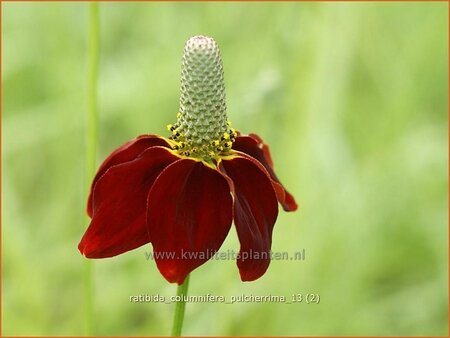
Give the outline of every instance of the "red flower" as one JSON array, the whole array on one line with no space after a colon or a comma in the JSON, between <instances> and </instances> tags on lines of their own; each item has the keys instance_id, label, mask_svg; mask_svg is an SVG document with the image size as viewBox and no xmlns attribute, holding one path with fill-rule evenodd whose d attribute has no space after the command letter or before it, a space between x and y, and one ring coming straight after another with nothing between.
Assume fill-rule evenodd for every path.
<instances>
[{"instance_id":1,"label":"red flower","mask_svg":"<svg viewBox=\"0 0 450 338\"><path fill-rule=\"evenodd\" d=\"M162 275L170 282L182 283L190 272L205 262L220 248L234 221L241 246L239 256L247 259L238 259L237 263L242 281L252 281L262 276L269 267L272 232L278 213L277 199L287 212L298 209L294 199L284 188L275 175L268 147L257 135L251 134L247 136L237 136L230 154L211 165L199 160L178 155L170 146L172 141L156 135L143 135L115 150L101 165L93 181L87 209L92 220L79 245L80 252L88 258L104 258L118 255L151 242L153 246L155 261Z\"/></svg>"},{"instance_id":2,"label":"red flower","mask_svg":"<svg viewBox=\"0 0 450 338\"><path fill-rule=\"evenodd\" d=\"M295 200L281 184L275 174L268 146L255 134L241 135L227 125L223 94L215 101L215 93L223 91L223 69L217 69L217 59L210 61L202 59L208 74L207 81L217 76L220 89L215 86L209 96L209 87L203 87L200 99L190 91L189 83L182 85L181 107L176 126L168 126L174 135L169 139L156 135L143 135L125 144L110 154L100 167L93 181L87 207L87 211L92 220L79 245L80 252L88 258L104 258L118 255L150 242L153 246L153 256L162 275L170 282L181 284L190 272L207 261L222 245L234 220L240 244L240 250L237 262L242 281L252 281L262 276L269 267L272 232L278 213L277 200L287 212L298 209ZM188 40L187 48L197 48L201 44L201 49L216 48L215 42L210 38L196 37L191 47ZM203 106L190 111L192 104L206 97L210 106L205 108L207 113L202 112ZM217 58L218 52L213 49L207 56ZM188 76L190 80L204 77ZM190 64L185 69L197 69ZM202 82L194 87L202 88ZM189 63L189 55L184 60ZM212 63L212 70L207 68Z\"/></svg>"}]
</instances>

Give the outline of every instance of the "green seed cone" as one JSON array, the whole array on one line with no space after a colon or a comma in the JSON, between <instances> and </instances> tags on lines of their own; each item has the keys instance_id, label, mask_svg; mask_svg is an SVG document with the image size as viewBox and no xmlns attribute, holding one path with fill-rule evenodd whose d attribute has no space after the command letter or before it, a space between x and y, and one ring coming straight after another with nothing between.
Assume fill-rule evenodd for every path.
<instances>
[{"instance_id":1,"label":"green seed cone","mask_svg":"<svg viewBox=\"0 0 450 338\"><path fill-rule=\"evenodd\" d=\"M213 159L228 152L236 136L235 131L230 128L227 120L223 66L219 48L214 39L204 36L195 36L186 41L182 60L181 83L180 108L176 124L167 126L173 134L172 139L177 142L176 149L184 155L197 157L207 160Z\"/></svg>"},{"instance_id":2,"label":"green seed cone","mask_svg":"<svg viewBox=\"0 0 450 338\"><path fill-rule=\"evenodd\" d=\"M180 113L178 124L180 133L185 136L186 140L196 145L208 144L215 139L219 139L227 130L227 122L223 66L219 48L214 39L204 36L196 36L189 39L185 45L182 63L181 80Z\"/></svg>"}]
</instances>

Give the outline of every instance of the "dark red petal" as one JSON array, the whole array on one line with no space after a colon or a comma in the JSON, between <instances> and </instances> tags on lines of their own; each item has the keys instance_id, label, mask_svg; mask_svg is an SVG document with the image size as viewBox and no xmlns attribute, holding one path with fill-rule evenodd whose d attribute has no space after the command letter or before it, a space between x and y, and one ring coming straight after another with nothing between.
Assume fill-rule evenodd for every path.
<instances>
[{"instance_id":1,"label":"dark red petal","mask_svg":"<svg viewBox=\"0 0 450 338\"><path fill-rule=\"evenodd\" d=\"M104 258L114 256L136 248L149 242L148 233L146 227L146 216L147 196L152 185L160 173L170 164L179 159L165 148L161 147L153 147L146 150L136 159L111 167L98 181L94 188L93 194L93 218L79 245L80 252L88 258Z\"/></svg>"},{"instance_id":2,"label":"dark red petal","mask_svg":"<svg viewBox=\"0 0 450 338\"><path fill-rule=\"evenodd\" d=\"M112 152L103 162L99 168L93 180L91 187L91 192L88 198L87 208L87 212L90 217L92 217L92 192L95 185L99 178L112 166L133 160L148 148L156 146L170 147L165 139L157 135L141 135L133 140L129 141Z\"/></svg>"},{"instance_id":3,"label":"dark red petal","mask_svg":"<svg viewBox=\"0 0 450 338\"><path fill-rule=\"evenodd\" d=\"M270 180L273 187L275 191L276 195L278 201L284 201L286 197L284 187L279 183L272 179L266 168L257 160L253 157L245 153L237 151L235 151L235 157L237 154L237 156L245 158L249 160L260 168L261 172L262 170Z\"/></svg>"},{"instance_id":4,"label":"dark red petal","mask_svg":"<svg viewBox=\"0 0 450 338\"><path fill-rule=\"evenodd\" d=\"M252 281L257 279L263 275L267 269L270 263L270 254L272 233L273 227L278 215L278 208L276 195L269 177L261 168L249 159L241 157L237 157L230 160L223 160L220 165L221 171L233 180L234 186L235 201L234 202L234 221L241 246L237 263L242 281Z\"/></svg>"},{"instance_id":5,"label":"dark red petal","mask_svg":"<svg viewBox=\"0 0 450 338\"><path fill-rule=\"evenodd\" d=\"M294 198L283 186L277 177L274 171L274 168L268 145L267 146L257 134L251 134L247 136L238 136L233 144L232 148L238 151L245 153L259 161L266 169L274 182L280 185L284 192L284 194L280 194L277 190L277 197L282 206L285 211L294 211L298 208ZM273 187L278 190L278 187Z\"/></svg>"},{"instance_id":6,"label":"dark red petal","mask_svg":"<svg viewBox=\"0 0 450 338\"><path fill-rule=\"evenodd\" d=\"M232 198L227 181L220 172L194 160L184 159L172 164L164 170L155 182L148 196L147 222L150 236L154 251L153 256L162 275L170 282L181 284L190 272L208 260L221 246L229 231L232 221Z\"/></svg>"}]
</instances>

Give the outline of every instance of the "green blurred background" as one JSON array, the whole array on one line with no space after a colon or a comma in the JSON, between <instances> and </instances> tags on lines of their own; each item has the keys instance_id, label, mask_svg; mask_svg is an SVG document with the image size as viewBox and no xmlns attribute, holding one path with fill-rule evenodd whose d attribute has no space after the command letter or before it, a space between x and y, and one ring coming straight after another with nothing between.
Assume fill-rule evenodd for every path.
<instances>
[{"instance_id":1,"label":"green blurred background","mask_svg":"<svg viewBox=\"0 0 450 338\"><path fill-rule=\"evenodd\" d=\"M447 141L448 8L446 3L101 3L101 50L99 92L100 128L98 163L123 142L145 132L166 135L165 125L174 121L178 106L180 62L184 43L191 35L206 34L218 40L224 60L229 116L235 127L243 132L256 132L270 144L278 175L301 204L298 213L280 213L273 237L273 250L293 252L305 248L306 261L273 261L267 273L255 283L241 283L234 261L211 261L194 271L191 277L190 295L287 295L311 292L321 294L320 305L188 303L184 333L188 335L446 335L448 314ZM83 258L76 249L86 222L84 193L85 119L87 103L87 51L88 3L2 3L2 173L2 323L3 335L82 335L84 323ZM94 262L96 335L167 335L170 331L174 305L129 302L130 295L149 294L174 295L176 287L167 283L144 254L152 248L147 246L117 257ZM234 228L222 249L238 249Z\"/></svg>"}]
</instances>

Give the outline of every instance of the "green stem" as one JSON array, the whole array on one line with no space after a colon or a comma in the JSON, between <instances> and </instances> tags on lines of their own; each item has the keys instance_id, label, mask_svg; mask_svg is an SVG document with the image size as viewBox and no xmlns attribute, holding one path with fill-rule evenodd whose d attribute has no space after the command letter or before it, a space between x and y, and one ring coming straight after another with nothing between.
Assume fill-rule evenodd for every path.
<instances>
[{"instance_id":1,"label":"green stem","mask_svg":"<svg viewBox=\"0 0 450 338\"><path fill-rule=\"evenodd\" d=\"M99 54L99 12L98 3L92 1L89 5L89 21L88 44L88 67L87 100L86 137L86 193L89 193L91 181L95 175L96 165L96 157L98 138L98 120L97 97L98 72ZM86 259L84 272L85 312L85 335L90 336L94 335L93 304L93 289L92 266L92 262Z\"/></svg>"},{"instance_id":2,"label":"green stem","mask_svg":"<svg viewBox=\"0 0 450 338\"><path fill-rule=\"evenodd\" d=\"M176 304L176 305L173 324L172 331L172 336L176 337L181 336L182 329L183 325L185 310L185 303L184 296L187 296L189 283L189 278L190 276L188 275L185 280L183 284L179 285L177 289L177 296L182 298Z\"/></svg>"},{"instance_id":3,"label":"green stem","mask_svg":"<svg viewBox=\"0 0 450 338\"><path fill-rule=\"evenodd\" d=\"M88 56L88 102L87 125L87 151L86 158L87 182L89 187L96 170L96 156L98 133L97 91L98 75L99 51L99 16L98 3L94 2L90 3L89 33Z\"/></svg>"},{"instance_id":4,"label":"green stem","mask_svg":"<svg viewBox=\"0 0 450 338\"><path fill-rule=\"evenodd\" d=\"M93 313L93 292L92 269L92 263L89 259L84 262L84 278L85 300L85 307L84 311L85 323L85 336L93 336L94 332Z\"/></svg>"}]
</instances>

